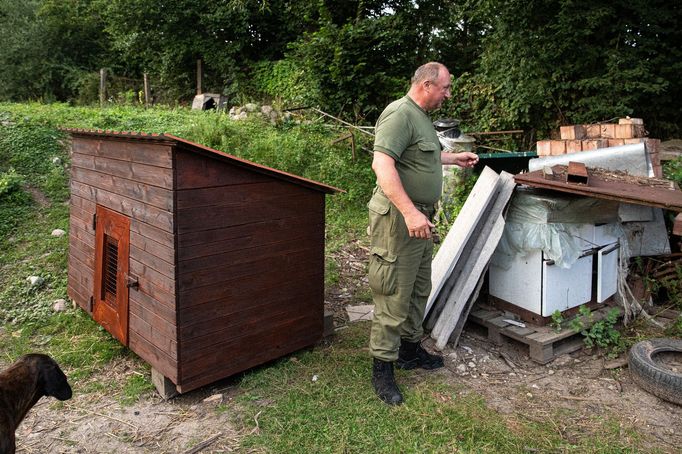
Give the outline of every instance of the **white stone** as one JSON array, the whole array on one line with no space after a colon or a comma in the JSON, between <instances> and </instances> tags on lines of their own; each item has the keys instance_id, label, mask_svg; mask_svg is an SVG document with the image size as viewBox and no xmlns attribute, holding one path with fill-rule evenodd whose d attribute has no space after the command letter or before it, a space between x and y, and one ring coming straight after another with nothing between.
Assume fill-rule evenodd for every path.
<instances>
[{"instance_id":1,"label":"white stone","mask_svg":"<svg viewBox=\"0 0 682 454\"><path fill-rule=\"evenodd\" d=\"M314 382L318 381L319 378L318 375L313 375L312 380Z\"/></svg>"},{"instance_id":2,"label":"white stone","mask_svg":"<svg viewBox=\"0 0 682 454\"><path fill-rule=\"evenodd\" d=\"M42 277L36 276L30 276L27 278L27 282L28 282L34 287L38 287L44 283L44 279Z\"/></svg>"},{"instance_id":3,"label":"white stone","mask_svg":"<svg viewBox=\"0 0 682 454\"><path fill-rule=\"evenodd\" d=\"M66 300L62 299L58 299L53 302L53 310L56 312L62 312L66 311L67 307L67 303Z\"/></svg>"},{"instance_id":4,"label":"white stone","mask_svg":"<svg viewBox=\"0 0 682 454\"><path fill-rule=\"evenodd\" d=\"M255 112L257 109L258 108L256 104L252 103L248 103L243 107L249 112Z\"/></svg>"},{"instance_id":5,"label":"white stone","mask_svg":"<svg viewBox=\"0 0 682 454\"><path fill-rule=\"evenodd\" d=\"M60 157L53 157L52 159L52 163L55 165L61 165L62 161Z\"/></svg>"},{"instance_id":6,"label":"white stone","mask_svg":"<svg viewBox=\"0 0 682 454\"><path fill-rule=\"evenodd\" d=\"M261 108L261 112L266 116L270 116L270 114L275 110L269 105L263 105Z\"/></svg>"},{"instance_id":7,"label":"white stone","mask_svg":"<svg viewBox=\"0 0 682 454\"><path fill-rule=\"evenodd\" d=\"M472 361L470 361L467 365L468 367L473 369L476 368L476 364Z\"/></svg>"},{"instance_id":8,"label":"white stone","mask_svg":"<svg viewBox=\"0 0 682 454\"><path fill-rule=\"evenodd\" d=\"M463 373L467 372L467 368L465 364L459 364L456 369L458 373Z\"/></svg>"},{"instance_id":9,"label":"white stone","mask_svg":"<svg viewBox=\"0 0 682 454\"><path fill-rule=\"evenodd\" d=\"M51 232L51 236L56 237L60 237L64 236L66 232L64 230L60 229L55 229Z\"/></svg>"},{"instance_id":10,"label":"white stone","mask_svg":"<svg viewBox=\"0 0 682 454\"><path fill-rule=\"evenodd\" d=\"M548 370L548 375L552 375L556 372L552 369Z\"/></svg>"},{"instance_id":11,"label":"white stone","mask_svg":"<svg viewBox=\"0 0 682 454\"><path fill-rule=\"evenodd\" d=\"M223 397L223 394L215 394L203 399L204 404L205 403L208 403L213 402L222 401Z\"/></svg>"}]
</instances>

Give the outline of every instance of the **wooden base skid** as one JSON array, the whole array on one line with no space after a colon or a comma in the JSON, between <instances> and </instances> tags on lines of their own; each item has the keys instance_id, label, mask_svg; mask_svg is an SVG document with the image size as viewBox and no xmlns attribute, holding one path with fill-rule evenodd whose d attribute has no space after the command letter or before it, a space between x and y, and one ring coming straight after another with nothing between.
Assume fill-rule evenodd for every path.
<instances>
[{"instance_id":1,"label":"wooden base skid","mask_svg":"<svg viewBox=\"0 0 682 454\"><path fill-rule=\"evenodd\" d=\"M476 306L470 314L468 320L487 329L487 336L494 344L501 345L512 339L528 346L530 358L538 363L545 364L562 355L579 350L584 344L583 335L570 328L563 328L559 333L550 327L527 324L525 328L511 324L505 321L513 317L493 308ZM612 306L604 306L592 312L592 324L605 318Z\"/></svg>"}]
</instances>

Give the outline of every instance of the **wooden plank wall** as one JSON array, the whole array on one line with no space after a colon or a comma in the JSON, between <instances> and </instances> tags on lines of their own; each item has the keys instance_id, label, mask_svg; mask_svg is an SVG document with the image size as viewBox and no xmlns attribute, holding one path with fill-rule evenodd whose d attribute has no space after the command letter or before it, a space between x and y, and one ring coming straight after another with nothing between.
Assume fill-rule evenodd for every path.
<instances>
[{"instance_id":1,"label":"wooden plank wall","mask_svg":"<svg viewBox=\"0 0 682 454\"><path fill-rule=\"evenodd\" d=\"M139 290L131 289L129 299L129 347L154 367L172 380L178 380L177 355L175 257L172 149L168 144L95 137L74 137L72 149L70 239L69 262L69 294L84 310L89 310L89 301L94 289L94 269L95 239L92 218L97 203L131 218L130 243L130 274L139 277Z\"/></svg>"},{"instance_id":2,"label":"wooden plank wall","mask_svg":"<svg viewBox=\"0 0 682 454\"><path fill-rule=\"evenodd\" d=\"M179 285L177 322L181 356L179 389L184 392L263 363L316 342L321 337L323 324L324 260L324 194L238 166L196 154L178 151L176 156L177 182L178 281Z\"/></svg>"}]
</instances>

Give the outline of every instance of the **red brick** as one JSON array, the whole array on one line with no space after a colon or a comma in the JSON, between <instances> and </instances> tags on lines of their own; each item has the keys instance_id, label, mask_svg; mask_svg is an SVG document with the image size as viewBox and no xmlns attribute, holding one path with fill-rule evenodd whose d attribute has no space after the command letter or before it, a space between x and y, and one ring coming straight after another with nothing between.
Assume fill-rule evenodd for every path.
<instances>
[{"instance_id":1,"label":"red brick","mask_svg":"<svg viewBox=\"0 0 682 454\"><path fill-rule=\"evenodd\" d=\"M624 139L608 139L607 143L609 148L610 147L621 146L625 144L625 143Z\"/></svg>"},{"instance_id":2,"label":"red brick","mask_svg":"<svg viewBox=\"0 0 682 454\"><path fill-rule=\"evenodd\" d=\"M597 124L590 124L588 125L583 125L585 129L585 138L588 139L596 139L601 137L601 125Z\"/></svg>"},{"instance_id":3,"label":"red brick","mask_svg":"<svg viewBox=\"0 0 682 454\"><path fill-rule=\"evenodd\" d=\"M644 137L645 131L643 125L625 124L615 125L615 138L621 138L625 139L636 138Z\"/></svg>"},{"instance_id":4,"label":"red brick","mask_svg":"<svg viewBox=\"0 0 682 454\"><path fill-rule=\"evenodd\" d=\"M585 127L581 125L572 125L568 126L560 126L560 135L561 139L566 140L578 140L586 138L586 134Z\"/></svg>"},{"instance_id":5,"label":"red brick","mask_svg":"<svg viewBox=\"0 0 682 454\"><path fill-rule=\"evenodd\" d=\"M660 158L660 153L651 153L649 154L652 164L652 165L656 166L657 165L661 166L662 164Z\"/></svg>"},{"instance_id":6,"label":"red brick","mask_svg":"<svg viewBox=\"0 0 682 454\"><path fill-rule=\"evenodd\" d=\"M631 139L623 139L626 145L627 144L634 144L643 143L645 139L641 138L633 138Z\"/></svg>"},{"instance_id":7,"label":"red brick","mask_svg":"<svg viewBox=\"0 0 682 454\"><path fill-rule=\"evenodd\" d=\"M658 178L663 178L662 165L658 164L660 165L653 165L654 176Z\"/></svg>"},{"instance_id":8,"label":"red brick","mask_svg":"<svg viewBox=\"0 0 682 454\"><path fill-rule=\"evenodd\" d=\"M589 140L583 140L582 143L582 149L583 151L594 150L600 148L604 148L608 147L608 141L604 139L591 139Z\"/></svg>"},{"instance_id":9,"label":"red brick","mask_svg":"<svg viewBox=\"0 0 682 454\"><path fill-rule=\"evenodd\" d=\"M582 140L567 140L566 143L566 153L573 153L582 151Z\"/></svg>"},{"instance_id":10,"label":"red brick","mask_svg":"<svg viewBox=\"0 0 682 454\"><path fill-rule=\"evenodd\" d=\"M536 145L536 149L538 156L547 156L551 155L551 141L549 140L540 140L542 141L538 141Z\"/></svg>"},{"instance_id":11,"label":"red brick","mask_svg":"<svg viewBox=\"0 0 682 454\"><path fill-rule=\"evenodd\" d=\"M646 138L642 139L640 139L645 145L647 152L651 154L655 154L659 152L661 140L660 139Z\"/></svg>"},{"instance_id":12,"label":"red brick","mask_svg":"<svg viewBox=\"0 0 682 454\"><path fill-rule=\"evenodd\" d=\"M560 140L552 140L550 146L550 151L551 155L562 155L566 153L566 141Z\"/></svg>"},{"instance_id":13,"label":"red brick","mask_svg":"<svg viewBox=\"0 0 682 454\"><path fill-rule=\"evenodd\" d=\"M644 124L643 119L639 118L633 118L628 117L624 118L620 118L619 120L619 124L627 124L642 125Z\"/></svg>"},{"instance_id":14,"label":"red brick","mask_svg":"<svg viewBox=\"0 0 682 454\"><path fill-rule=\"evenodd\" d=\"M608 139L612 138L616 138L616 126L618 126L619 125L611 124L604 124L600 125L600 137Z\"/></svg>"}]
</instances>

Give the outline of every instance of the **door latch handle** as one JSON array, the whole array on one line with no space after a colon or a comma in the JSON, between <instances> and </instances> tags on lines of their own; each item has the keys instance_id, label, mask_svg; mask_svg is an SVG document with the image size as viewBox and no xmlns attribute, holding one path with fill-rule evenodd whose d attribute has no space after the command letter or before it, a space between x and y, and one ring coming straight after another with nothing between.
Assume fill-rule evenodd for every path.
<instances>
[{"instance_id":1,"label":"door latch handle","mask_svg":"<svg viewBox=\"0 0 682 454\"><path fill-rule=\"evenodd\" d=\"M126 278L126 285L127 287L132 289L137 290L139 289L139 282L137 277L135 276L127 275Z\"/></svg>"}]
</instances>

